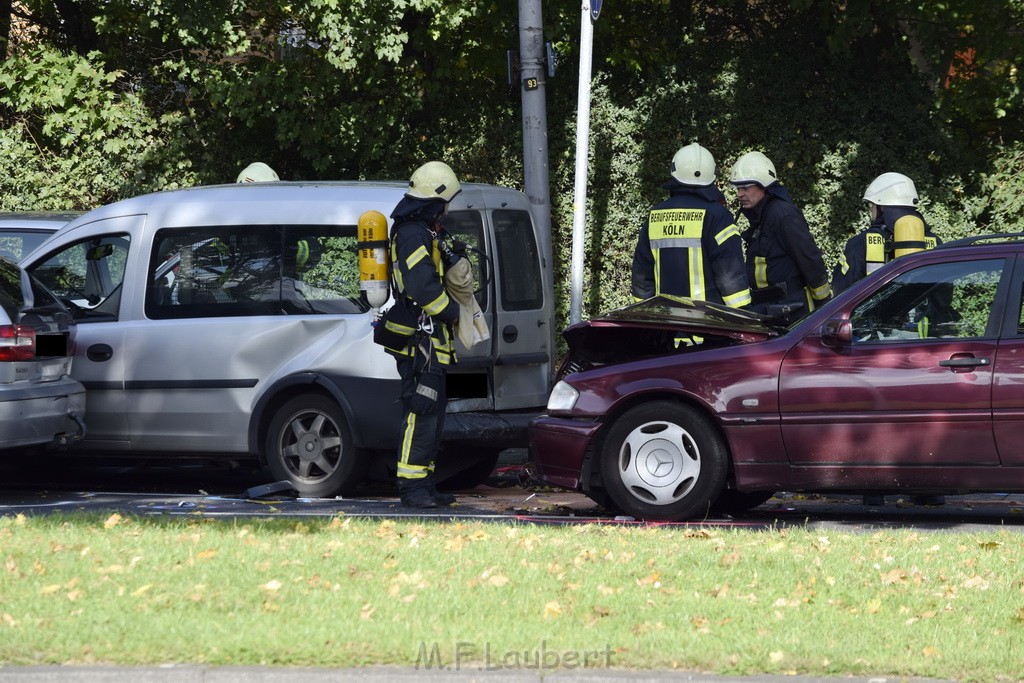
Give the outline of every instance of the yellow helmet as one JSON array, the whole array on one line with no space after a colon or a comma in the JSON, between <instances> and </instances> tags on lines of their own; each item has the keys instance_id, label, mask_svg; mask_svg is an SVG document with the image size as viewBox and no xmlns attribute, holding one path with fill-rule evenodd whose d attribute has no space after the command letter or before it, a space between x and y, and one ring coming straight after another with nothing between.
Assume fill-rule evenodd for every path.
<instances>
[{"instance_id":1,"label":"yellow helmet","mask_svg":"<svg viewBox=\"0 0 1024 683\"><path fill-rule=\"evenodd\" d=\"M778 180L774 164L762 152L747 152L737 160L732 168L730 182L736 186L751 185L756 184L765 188Z\"/></svg>"},{"instance_id":2,"label":"yellow helmet","mask_svg":"<svg viewBox=\"0 0 1024 683\"><path fill-rule=\"evenodd\" d=\"M689 185L706 186L714 183L716 170L714 158L708 150L695 142L679 149L674 156L672 161L671 172L672 177L683 184Z\"/></svg>"},{"instance_id":3,"label":"yellow helmet","mask_svg":"<svg viewBox=\"0 0 1024 683\"><path fill-rule=\"evenodd\" d=\"M236 179L236 183L275 182L280 180L279 176L273 169L263 162L254 162L241 171Z\"/></svg>"},{"instance_id":4,"label":"yellow helmet","mask_svg":"<svg viewBox=\"0 0 1024 683\"><path fill-rule=\"evenodd\" d=\"M449 203L461 190L461 186L455 174L447 164L439 161L431 161L424 164L414 171L408 183L409 187L405 194L409 197L428 199L440 198Z\"/></svg>"}]
</instances>

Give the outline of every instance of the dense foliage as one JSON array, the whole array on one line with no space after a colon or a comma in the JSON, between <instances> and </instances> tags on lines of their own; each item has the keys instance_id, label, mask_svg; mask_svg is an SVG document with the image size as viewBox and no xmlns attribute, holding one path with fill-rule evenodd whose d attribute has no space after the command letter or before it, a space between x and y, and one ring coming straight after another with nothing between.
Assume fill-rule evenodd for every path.
<instances>
[{"instance_id":1,"label":"dense foliage","mask_svg":"<svg viewBox=\"0 0 1024 683\"><path fill-rule=\"evenodd\" d=\"M494 0L312 0L298 5L277 0L248 1L24 0L11 6L6 59L0 68L0 210L83 209L142 192L176 186L230 181L250 160L265 160L285 178L402 178L426 158L445 158L464 179L522 186L520 94L507 83L505 52L518 47L517 3ZM816 2L809 0L609 1L596 25L588 216L585 314L625 302L633 243L645 210L661 198L671 156L678 147L696 139L714 152L724 175L737 155L758 148L773 159L831 262L850 233L865 223L860 197L870 178L890 169L913 176L924 199L926 216L943 239L979 231L1024 229L1021 130L1024 114L1016 68L1024 41L1021 0L864 0ZM561 307L567 310L580 6L568 0L546 0L543 8L547 35L559 54L558 73L547 85L553 227Z\"/></svg>"}]
</instances>

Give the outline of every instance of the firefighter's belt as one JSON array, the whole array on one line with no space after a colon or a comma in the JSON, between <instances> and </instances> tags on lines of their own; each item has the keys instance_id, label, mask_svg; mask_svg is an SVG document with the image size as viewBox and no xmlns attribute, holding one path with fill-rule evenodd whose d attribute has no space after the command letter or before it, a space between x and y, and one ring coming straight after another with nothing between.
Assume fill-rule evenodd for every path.
<instances>
[{"instance_id":1,"label":"firefighter's belt","mask_svg":"<svg viewBox=\"0 0 1024 683\"><path fill-rule=\"evenodd\" d=\"M795 277L783 282L772 285L762 288L752 288L751 292L752 304L762 304L773 303L789 299L790 293L798 291L804 287L803 280L799 277Z\"/></svg>"}]
</instances>

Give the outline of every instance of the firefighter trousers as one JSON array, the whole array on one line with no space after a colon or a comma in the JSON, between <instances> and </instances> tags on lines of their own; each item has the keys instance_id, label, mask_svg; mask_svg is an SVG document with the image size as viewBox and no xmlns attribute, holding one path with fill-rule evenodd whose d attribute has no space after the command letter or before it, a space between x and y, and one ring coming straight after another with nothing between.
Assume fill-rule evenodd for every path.
<instances>
[{"instance_id":1,"label":"firefighter trousers","mask_svg":"<svg viewBox=\"0 0 1024 683\"><path fill-rule=\"evenodd\" d=\"M423 366L413 357L396 357L397 368L402 379L401 386L402 421L397 463L397 476L400 480L423 480L433 472L435 459L440 448L445 418L447 399L445 389L445 369L435 361L429 371L438 375L432 378L425 378L415 372ZM427 403L421 399L424 385L429 385L436 393L436 400Z\"/></svg>"}]
</instances>

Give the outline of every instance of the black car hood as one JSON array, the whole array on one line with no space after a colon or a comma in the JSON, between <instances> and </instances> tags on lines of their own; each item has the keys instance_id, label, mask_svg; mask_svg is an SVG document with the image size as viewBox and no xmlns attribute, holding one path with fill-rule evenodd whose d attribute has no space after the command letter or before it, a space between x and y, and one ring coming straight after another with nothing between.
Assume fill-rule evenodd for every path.
<instances>
[{"instance_id":1,"label":"black car hood","mask_svg":"<svg viewBox=\"0 0 1024 683\"><path fill-rule=\"evenodd\" d=\"M611 311L567 328L563 335L575 360L601 364L620 362L661 355L765 340L779 335L780 330L768 325L765 318L757 314L697 300L664 296L658 296Z\"/></svg>"}]
</instances>

